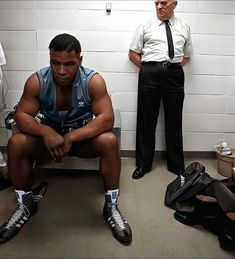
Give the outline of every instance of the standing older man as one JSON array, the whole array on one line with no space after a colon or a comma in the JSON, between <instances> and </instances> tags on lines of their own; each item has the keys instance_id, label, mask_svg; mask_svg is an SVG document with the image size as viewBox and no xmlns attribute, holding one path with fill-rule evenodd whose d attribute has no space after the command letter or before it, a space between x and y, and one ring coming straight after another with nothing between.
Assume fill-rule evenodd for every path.
<instances>
[{"instance_id":1,"label":"standing older man","mask_svg":"<svg viewBox=\"0 0 235 259\"><path fill-rule=\"evenodd\" d=\"M184 96L184 72L182 66L189 62L191 45L190 30L189 25L174 15L174 10L177 5L177 1L173 0L155 0L157 18L139 26L136 31L130 47L129 58L136 66L140 68L139 74L138 91L137 125L136 142L136 168L132 176L133 179L138 179L142 177L151 170L155 146L155 134L161 99L163 104L165 119L165 133L167 160L168 170L176 174L184 170L183 142L182 137L182 112Z\"/></svg>"}]
</instances>

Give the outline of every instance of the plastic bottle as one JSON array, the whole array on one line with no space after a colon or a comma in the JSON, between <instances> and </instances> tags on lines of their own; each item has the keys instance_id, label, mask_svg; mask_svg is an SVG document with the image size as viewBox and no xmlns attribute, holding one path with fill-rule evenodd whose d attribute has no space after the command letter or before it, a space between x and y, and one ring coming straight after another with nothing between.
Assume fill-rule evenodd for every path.
<instances>
[{"instance_id":1,"label":"plastic bottle","mask_svg":"<svg viewBox=\"0 0 235 259\"><path fill-rule=\"evenodd\" d=\"M232 152L230 147L228 147L227 142L223 142L220 146L220 150L221 154L226 155L232 155Z\"/></svg>"}]
</instances>

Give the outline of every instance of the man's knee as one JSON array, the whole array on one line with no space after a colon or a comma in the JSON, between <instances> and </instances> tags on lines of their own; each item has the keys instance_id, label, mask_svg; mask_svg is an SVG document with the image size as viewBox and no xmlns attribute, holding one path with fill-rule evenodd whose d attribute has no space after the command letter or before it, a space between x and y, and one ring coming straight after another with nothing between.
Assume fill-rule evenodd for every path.
<instances>
[{"instance_id":1,"label":"man's knee","mask_svg":"<svg viewBox=\"0 0 235 259\"><path fill-rule=\"evenodd\" d=\"M98 138L98 142L100 146L101 147L107 150L108 149L114 149L118 148L118 140L116 136L116 135L111 132L109 132L101 134Z\"/></svg>"},{"instance_id":2,"label":"man's knee","mask_svg":"<svg viewBox=\"0 0 235 259\"><path fill-rule=\"evenodd\" d=\"M30 148L30 144L31 144L29 139L25 134L19 133L15 133L17 134L12 135L8 142L8 150L9 152L14 151L12 152L17 152L25 150L28 150Z\"/></svg>"}]
</instances>

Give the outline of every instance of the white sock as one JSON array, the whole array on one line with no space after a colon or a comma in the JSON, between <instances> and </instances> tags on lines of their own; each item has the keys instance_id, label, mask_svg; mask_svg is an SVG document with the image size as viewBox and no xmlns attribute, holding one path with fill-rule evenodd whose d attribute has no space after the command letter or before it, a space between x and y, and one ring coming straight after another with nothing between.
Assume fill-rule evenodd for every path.
<instances>
[{"instance_id":1,"label":"white sock","mask_svg":"<svg viewBox=\"0 0 235 259\"><path fill-rule=\"evenodd\" d=\"M16 196L18 203L23 203L22 195L23 196L25 194L33 193L31 192L33 191L25 192L21 190L15 190Z\"/></svg>"},{"instance_id":2,"label":"white sock","mask_svg":"<svg viewBox=\"0 0 235 259\"><path fill-rule=\"evenodd\" d=\"M108 190L106 193L106 194L111 196L111 199L112 203L116 203L119 195L119 189L114 189L116 190Z\"/></svg>"}]
</instances>

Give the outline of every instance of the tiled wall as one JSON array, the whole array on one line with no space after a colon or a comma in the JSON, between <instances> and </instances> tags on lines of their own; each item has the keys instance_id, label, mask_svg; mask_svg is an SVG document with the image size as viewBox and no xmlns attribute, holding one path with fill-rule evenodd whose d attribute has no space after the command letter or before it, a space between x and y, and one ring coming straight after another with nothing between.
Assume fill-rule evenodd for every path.
<instances>
[{"instance_id":1,"label":"tiled wall","mask_svg":"<svg viewBox=\"0 0 235 259\"><path fill-rule=\"evenodd\" d=\"M112 12L108 15L105 11L106 1L44 1L40 0L16 1L7 1L0 1L0 38L6 55L7 65L3 66L9 89L6 100L8 109L15 105L21 94L25 80L30 74L40 67L48 65L48 43L55 34L62 32L69 32L78 37L81 42L83 51L83 65L93 68L101 73L106 80L108 89L112 95L113 105L121 110L122 122L122 137L121 150L135 150L136 104L136 94L138 69L129 61L127 56L129 45L136 27L140 22L155 14L154 1L112 1ZM191 26L193 45L193 52L191 63L184 68L186 76L185 92L186 92L183 121L184 135L184 151L211 151L218 140L226 139L231 146L235 146L235 29L235 1L210 1L203 0L199 1L179 0L176 10L176 14L186 20ZM162 113L157 128L157 137L156 150L164 150L164 119Z\"/></svg>"}]
</instances>

